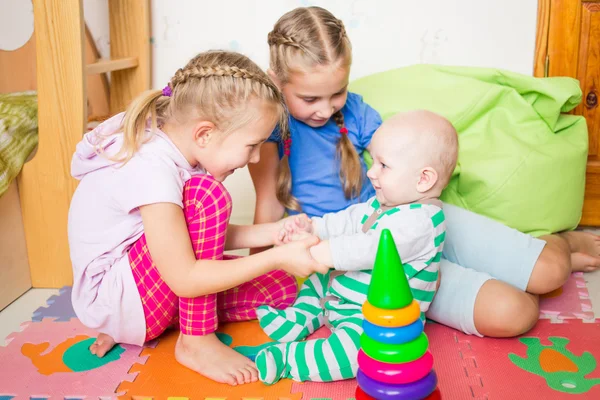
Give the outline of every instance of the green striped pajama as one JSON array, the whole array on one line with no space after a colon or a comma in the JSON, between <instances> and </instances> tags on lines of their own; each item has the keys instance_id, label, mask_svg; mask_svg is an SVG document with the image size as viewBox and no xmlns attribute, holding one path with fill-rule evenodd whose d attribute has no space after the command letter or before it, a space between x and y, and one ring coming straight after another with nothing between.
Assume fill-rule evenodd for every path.
<instances>
[{"instance_id":1,"label":"green striped pajama","mask_svg":"<svg viewBox=\"0 0 600 400\"><path fill-rule=\"evenodd\" d=\"M314 339L306 341L295 341L275 345L261 351L256 358L256 364L260 374L260 380L267 384L274 384L282 378L290 378L297 381L336 381L355 377L358 368L357 357L359 346L359 339L362 332L362 322L363 318L360 305L347 303L341 301L330 301L325 304L326 311L329 315L329 321L332 326L332 331L330 337L323 339Z\"/></svg>"},{"instance_id":2,"label":"green striped pajama","mask_svg":"<svg viewBox=\"0 0 600 400\"><path fill-rule=\"evenodd\" d=\"M255 358L260 380L267 384L272 384L283 378L290 378L297 381L333 381L356 377L357 357L363 317L361 308L366 299L371 277L371 270L346 271L330 281L330 274L313 274L305 281L293 306L281 311L268 306L262 306L257 309L257 315L262 329L271 339L282 342L262 350ZM445 229L443 211L437 207L416 205L401 206L382 214L371 228L377 239L379 231L390 227L391 223L409 213L413 217L419 213L430 222L416 239L420 246L413 246L419 257L409 258L404 267L414 297L421 306L421 319L425 321L425 312L432 301L438 276L438 266L445 237ZM302 340L325 324L326 316L332 329L331 336L325 339ZM360 213L359 228L368 217L369 212ZM394 237L398 244L407 246L407 239L403 242ZM376 200L371 205L370 210L375 209Z\"/></svg>"},{"instance_id":3,"label":"green striped pajama","mask_svg":"<svg viewBox=\"0 0 600 400\"><path fill-rule=\"evenodd\" d=\"M327 289L330 274L313 274L303 285L294 305L284 310L278 310L268 306L260 306L257 311L261 327L271 339L284 343L261 350L256 359L261 381L270 385L283 378L288 378L298 381L321 381L326 382L352 378L356 376L359 339L362 332L362 304L366 299L371 271L359 271L335 277L328 292ZM300 342L324 324L325 312L333 329L328 339L318 339ZM339 299L324 302L324 310L320 303L326 294L333 295ZM424 312L420 315L424 322Z\"/></svg>"}]
</instances>

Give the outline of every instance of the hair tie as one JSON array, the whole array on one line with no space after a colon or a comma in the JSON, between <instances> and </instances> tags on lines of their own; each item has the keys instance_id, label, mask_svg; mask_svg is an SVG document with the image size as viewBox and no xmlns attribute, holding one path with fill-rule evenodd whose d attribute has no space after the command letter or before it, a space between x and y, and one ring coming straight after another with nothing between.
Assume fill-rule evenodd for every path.
<instances>
[{"instance_id":1,"label":"hair tie","mask_svg":"<svg viewBox=\"0 0 600 400\"><path fill-rule=\"evenodd\" d=\"M291 153L291 149L292 139L288 139L284 140L284 155L288 156L289 157Z\"/></svg>"},{"instance_id":2,"label":"hair tie","mask_svg":"<svg viewBox=\"0 0 600 400\"><path fill-rule=\"evenodd\" d=\"M347 135L348 133L348 131L346 127L342 127L339 132L344 135Z\"/></svg>"},{"instance_id":3,"label":"hair tie","mask_svg":"<svg viewBox=\"0 0 600 400\"><path fill-rule=\"evenodd\" d=\"M172 90L170 86L168 85L162 89L162 95L167 97L171 97L172 95Z\"/></svg>"}]
</instances>

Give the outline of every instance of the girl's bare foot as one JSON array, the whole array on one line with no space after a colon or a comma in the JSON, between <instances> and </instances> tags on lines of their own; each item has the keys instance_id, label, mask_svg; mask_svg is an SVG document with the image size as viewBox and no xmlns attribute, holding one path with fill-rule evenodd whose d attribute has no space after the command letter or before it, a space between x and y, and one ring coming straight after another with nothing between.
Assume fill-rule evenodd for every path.
<instances>
[{"instance_id":1,"label":"girl's bare foot","mask_svg":"<svg viewBox=\"0 0 600 400\"><path fill-rule=\"evenodd\" d=\"M577 271L590 272L600 268L600 236L588 232L576 231L560 233L561 235L569 244L571 251L571 257L572 269L575 273Z\"/></svg>"},{"instance_id":2,"label":"girl's bare foot","mask_svg":"<svg viewBox=\"0 0 600 400\"><path fill-rule=\"evenodd\" d=\"M100 333L97 338L95 342L90 346L90 352L100 358L101 358L109 351L114 347L116 343L113 338L106 334Z\"/></svg>"},{"instance_id":3,"label":"girl's bare foot","mask_svg":"<svg viewBox=\"0 0 600 400\"><path fill-rule=\"evenodd\" d=\"M587 254L579 252L571 254L571 262L573 271L575 272L579 271L584 272L592 272L600 268L600 258Z\"/></svg>"},{"instance_id":4,"label":"girl's bare foot","mask_svg":"<svg viewBox=\"0 0 600 400\"><path fill-rule=\"evenodd\" d=\"M251 360L235 351L221 342L214 333L203 336L195 336L180 334L175 349L175 356L178 362L208 378L221 383L227 383L234 386L240 384L254 382L258 380L258 372L254 364Z\"/></svg>"}]
</instances>

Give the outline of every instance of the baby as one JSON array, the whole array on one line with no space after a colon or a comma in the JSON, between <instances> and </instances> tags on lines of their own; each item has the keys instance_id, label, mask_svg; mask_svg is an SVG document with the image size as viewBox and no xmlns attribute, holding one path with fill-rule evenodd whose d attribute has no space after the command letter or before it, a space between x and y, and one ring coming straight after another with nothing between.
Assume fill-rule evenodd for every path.
<instances>
[{"instance_id":1,"label":"baby","mask_svg":"<svg viewBox=\"0 0 600 400\"><path fill-rule=\"evenodd\" d=\"M301 381L332 381L356 377L357 359L363 318L361 307L366 298L381 231L386 228L391 230L415 300L419 303L422 321L438 287L439 265L445 234L444 214L439 196L449 181L456 165L458 149L457 133L451 123L437 114L422 110L397 114L383 123L373 136L369 150L373 158L373 165L366 174L376 190L376 196L364 203L354 205L342 211L311 219L303 215L289 221L280 233L280 239L284 242L298 240L309 234L317 235L322 241L310 250L316 261L335 269L324 275L315 273L305 282L294 305L284 310L277 310L269 306L260 306L257 312L261 327L269 337L282 343L265 348L255 357L260 380L271 385L283 377ZM300 341L324 324L332 330L330 338Z\"/></svg>"}]
</instances>

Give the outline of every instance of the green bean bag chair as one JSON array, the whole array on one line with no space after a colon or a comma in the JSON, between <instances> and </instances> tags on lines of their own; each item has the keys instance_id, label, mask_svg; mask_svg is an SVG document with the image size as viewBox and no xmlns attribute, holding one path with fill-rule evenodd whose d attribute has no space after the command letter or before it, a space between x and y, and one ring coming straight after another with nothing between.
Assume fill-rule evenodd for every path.
<instances>
[{"instance_id":1,"label":"green bean bag chair","mask_svg":"<svg viewBox=\"0 0 600 400\"><path fill-rule=\"evenodd\" d=\"M537 236L575 228L581 217L584 192L588 142L586 122L583 117L564 114L577 106L581 100L582 94L577 81L570 78L537 78L495 69L418 65L379 73L359 79L351 84L350 90L359 94L386 119L399 112L414 109L427 109L438 113L449 119L458 131L460 146L458 164L451 181L442 195L442 200L492 218L518 230Z\"/></svg>"}]
</instances>

